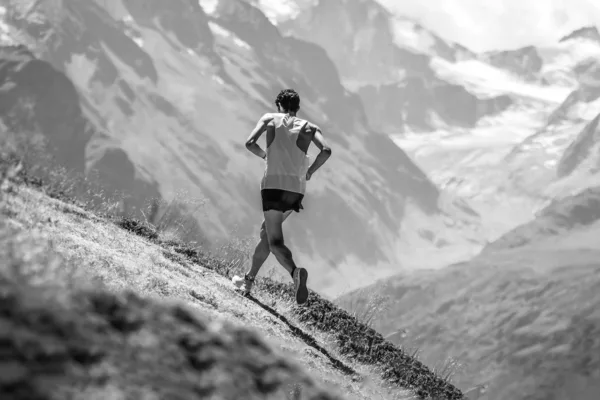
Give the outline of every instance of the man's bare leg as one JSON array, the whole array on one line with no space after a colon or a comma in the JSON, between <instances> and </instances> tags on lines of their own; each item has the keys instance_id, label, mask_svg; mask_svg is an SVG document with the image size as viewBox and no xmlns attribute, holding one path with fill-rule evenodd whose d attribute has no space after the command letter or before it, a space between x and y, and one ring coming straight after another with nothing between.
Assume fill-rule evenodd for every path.
<instances>
[{"instance_id":1,"label":"man's bare leg","mask_svg":"<svg viewBox=\"0 0 600 400\"><path fill-rule=\"evenodd\" d=\"M285 246L282 227L284 214L283 212L274 210L269 210L264 212L265 218L265 225L268 243L271 252L273 253L277 260L291 275L296 268L296 266L293 260L291 251Z\"/></svg>"},{"instance_id":2,"label":"man's bare leg","mask_svg":"<svg viewBox=\"0 0 600 400\"><path fill-rule=\"evenodd\" d=\"M297 268L293 260L291 252L284 242L282 226L284 213L273 210L269 210L264 213L265 217L265 226L270 250L275 256L278 261L290 274L294 280L296 296L296 300L298 304L303 304L308 299L308 291L306 285L308 274L304 268Z\"/></svg>"},{"instance_id":3,"label":"man's bare leg","mask_svg":"<svg viewBox=\"0 0 600 400\"><path fill-rule=\"evenodd\" d=\"M254 253L252 257L252 264L250 269L247 274L249 277L253 278L257 276L261 268L269 256L271 252L266 229L266 223L264 220L260 229L260 239L255 248ZM292 211L291 210L284 213L283 216L282 223L291 215Z\"/></svg>"}]
</instances>

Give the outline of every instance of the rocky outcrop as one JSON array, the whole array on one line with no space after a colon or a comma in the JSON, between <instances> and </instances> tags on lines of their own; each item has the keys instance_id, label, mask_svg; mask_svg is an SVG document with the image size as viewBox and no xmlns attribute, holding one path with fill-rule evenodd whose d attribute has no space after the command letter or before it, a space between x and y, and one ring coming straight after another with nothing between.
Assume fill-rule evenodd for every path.
<instances>
[{"instance_id":1,"label":"rocky outcrop","mask_svg":"<svg viewBox=\"0 0 600 400\"><path fill-rule=\"evenodd\" d=\"M570 40L579 38L583 39L587 39L600 42L600 33L597 27L593 26L589 26L587 27L583 27L561 38L558 42L565 42Z\"/></svg>"},{"instance_id":2,"label":"rocky outcrop","mask_svg":"<svg viewBox=\"0 0 600 400\"><path fill-rule=\"evenodd\" d=\"M128 198L127 205L123 211L139 214L139 209L151 198L160 198L156 184L140 177L130 158L124 153L108 140L105 147L99 153L89 147L96 139L105 135L100 131L87 119L80 95L70 79L63 73L55 68L48 62L38 59L24 46L0 47L0 117L9 131L43 136L44 142L43 151L47 151L56 166L62 166L75 175L90 174L100 178L98 182L110 193L117 193Z\"/></svg>"},{"instance_id":3,"label":"rocky outcrop","mask_svg":"<svg viewBox=\"0 0 600 400\"><path fill-rule=\"evenodd\" d=\"M490 52L483 55L481 58L485 61L499 68L507 70L519 76L529 79L535 79L537 75L541 70L543 66L543 60L534 46L528 46L514 50Z\"/></svg>"},{"instance_id":4,"label":"rocky outcrop","mask_svg":"<svg viewBox=\"0 0 600 400\"><path fill-rule=\"evenodd\" d=\"M466 90L463 86L451 84L437 79L413 78L398 84L391 84L378 86L368 85L361 87L358 92L364 104L372 126L386 133L403 133L406 127L416 130L432 130L437 128L440 122L450 125L462 127L473 127L480 118L503 111L512 104L512 99L505 95L485 99L479 98Z\"/></svg>"},{"instance_id":5,"label":"rocky outcrop","mask_svg":"<svg viewBox=\"0 0 600 400\"><path fill-rule=\"evenodd\" d=\"M345 0L319 1L314 7L305 9L294 19L284 23L281 28L289 34L317 44L323 47L334 62L346 87L359 94L371 125L378 130L388 133L402 133L406 125L415 130L430 130L439 121L460 126L473 126L480 117L504 110L512 101L506 95L490 99L481 99L457 85L453 85L437 78L430 64L432 57L453 61L474 56L467 48L446 42L414 21L393 15L377 2L372 0L349 1ZM340 31L332 36L330 28L333 24Z\"/></svg>"},{"instance_id":6,"label":"rocky outcrop","mask_svg":"<svg viewBox=\"0 0 600 400\"><path fill-rule=\"evenodd\" d=\"M31 134L43 134L48 143L48 149L60 163L69 169L81 172L85 170L85 147L95 132L83 115L78 92L69 78L46 62L38 59L24 46L0 47L0 117L10 131L25 131Z\"/></svg>"},{"instance_id":7,"label":"rocky outcrop","mask_svg":"<svg viewBox=\"0 0 600 400\"><path fill-rule=\"evenodd\" d=\"M574 171L587 160L592 164L588 166L589 170L585 172L595 173L600 172L600 114L587 124L583 130L572 143L568 146L558 164L557 169L557 176L564 177L570 174Z\"/></svg>"},{"instance_id":8,"label":"rocky outcrop","mask_svg":"<svg viewBox=\"0 0 600 400\"><path fill-rule=\"evenodd\" d=\"M320 1L313 7L307 9L295 19L282 25L282 30L292 35L317 44L324 48L336 65L343 80L385 82L396 78L403 73L403 63L413 71L423 70L419 73L425 73L428 68L427 57L413 53L403 52L396 46L390 22L391 14L375 1L364 1L331 0L329 1ZM335 26L335 35L330 29Z\"/></svg>"}]
</instances>

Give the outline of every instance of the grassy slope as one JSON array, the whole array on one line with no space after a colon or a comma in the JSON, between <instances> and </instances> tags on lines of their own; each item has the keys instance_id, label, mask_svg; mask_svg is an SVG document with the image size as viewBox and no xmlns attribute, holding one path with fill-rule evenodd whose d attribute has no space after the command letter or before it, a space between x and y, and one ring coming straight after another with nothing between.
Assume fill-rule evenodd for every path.
<instances>
[{"instance_id":1,"label":"grassy slope","mask_svg":"<svg viewBox=\"0 0 600 400\"><path fill-rule=\"evenodd\" d=\"M220 398L235 398L237 390L262 398L267 392L278 398L330 398L321 393L319 387L334 387L348 398L365 399L377 398L402 399L432 395L450 399L462 398L458 390L331 303L313 294L306 307L299 308L292 303L291 287L266 279L261 281L254 300L242 298L233 291L228 279L231 269L224 263L172 242L165 243L129 220L114 221L94 215L76 206L47 196L29 187L11 185L3 193L2 249L15 266L2 269L2 316L11 328L2 331L4 347L12 356L4 368L11 371L0 383L5 390L29 390L20 398L55 398L41 393L51 393L56 396L69 392L71 398L103 398L109 394L126 398L165 396L159 398L188 398L206 391ZM301 384L303 397L290 397L296 384ZM90 279L102 282L103 289L91 288ZM62 261L58 264L50 262L56 253ZM212 387L209 383L211 376L220 378ZM298 369L290 358L296 359L304 368ZM267 338L268 346L252 330ZM145 297L170 300L159 303ZM128 229L145 236L132 235Z\"/></svg>"}]
</instances>

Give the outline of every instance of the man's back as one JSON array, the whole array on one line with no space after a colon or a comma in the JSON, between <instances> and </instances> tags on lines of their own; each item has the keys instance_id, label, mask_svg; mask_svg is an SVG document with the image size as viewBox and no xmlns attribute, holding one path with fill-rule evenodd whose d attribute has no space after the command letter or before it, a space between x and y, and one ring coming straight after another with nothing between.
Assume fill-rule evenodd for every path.
<instances>
[{"instance_id":1,"label":"man's back","mask_svg":"<svg viewBox=\"0 0 600 400\"><path fill-rule=\"evenodd\" d=\"M309 165L309 159L306 153L312 139L308 121L282 113L271 114L272 119L267 128L267 164L264 177L261 186L262 190L268 188L286 190L298 193L304 193L306 185L306 175Z\"/></svg>"}]
</instances>

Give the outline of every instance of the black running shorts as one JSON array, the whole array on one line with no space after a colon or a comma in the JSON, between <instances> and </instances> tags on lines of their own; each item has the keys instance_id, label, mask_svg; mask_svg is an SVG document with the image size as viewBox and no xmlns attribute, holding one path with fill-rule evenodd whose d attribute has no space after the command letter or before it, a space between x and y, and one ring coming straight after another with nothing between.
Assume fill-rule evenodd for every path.
<instances>
[{"instance_id":1,"label":"black running shorts","mask_svg":"<svg viewBox=\"0 0 600 400\"><path fill-rule=\"evenodd\" d=\"M262 189L261 192L263 211L274 210L285 212L291 210L297 212L301 209L303 209L302 202L304 195L300 193L277 189Z\"/></svg>"}]
</instances>

